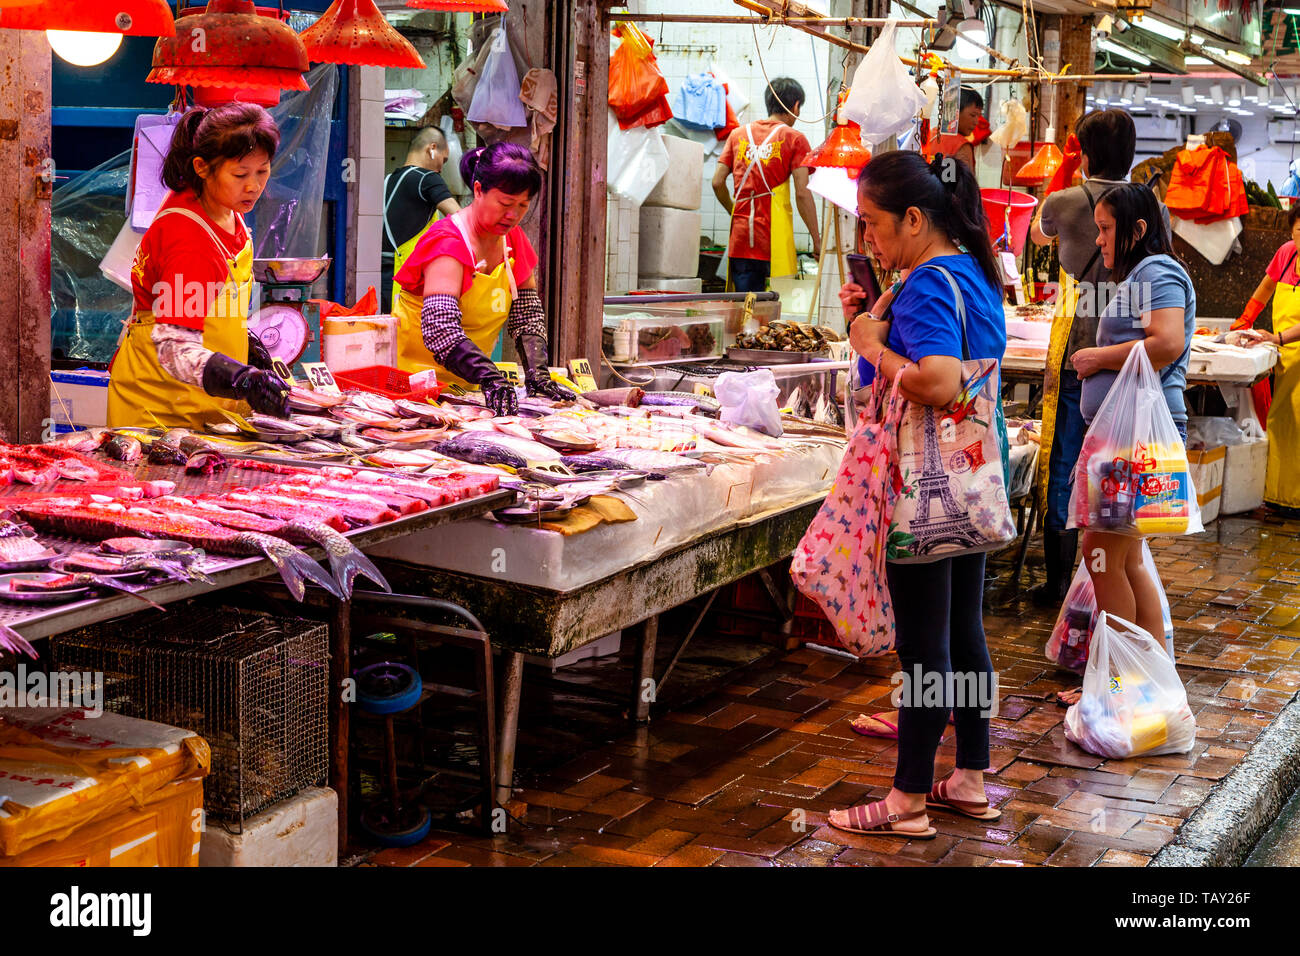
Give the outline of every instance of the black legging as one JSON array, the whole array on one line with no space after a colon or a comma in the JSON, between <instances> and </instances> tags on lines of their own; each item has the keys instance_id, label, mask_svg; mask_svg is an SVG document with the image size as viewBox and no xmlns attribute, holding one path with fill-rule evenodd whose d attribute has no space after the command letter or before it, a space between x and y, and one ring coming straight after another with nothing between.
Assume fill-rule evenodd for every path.
<instances>
[{"instance_id":1,"label":"black legging","mask_svg":"<svg viewBox=\"0 0 1300 956\"><path fill-rule=\"evenodd\" d=\"M956 768L983 771L989 766L989 696L996 692L982 621L985 559L984 553L963 555L923 564L887 564L888 582L896 619L899 657L916 701L903 694L898 721L898 756L893 786L906 793L928 793L932 787L935 756L951 710L955 715L957 749ZM941 679L944 690L941 701L923 700L922 690ZM923 682L919 687L915 679L918 665ZM968 690L978 689L973 701Z\"/></svg>"}]
</instances>

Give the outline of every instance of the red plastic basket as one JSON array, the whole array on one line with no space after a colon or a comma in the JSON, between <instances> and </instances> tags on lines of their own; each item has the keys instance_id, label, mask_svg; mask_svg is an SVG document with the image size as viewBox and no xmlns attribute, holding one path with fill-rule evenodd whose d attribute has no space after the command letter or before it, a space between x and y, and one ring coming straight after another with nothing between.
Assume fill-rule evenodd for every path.
<instances>
[{"instance_id":1,"label":"red plastic basket","mask_svg":"<svg viewBox=\"0 0 1300 956\"><path fill-rule=\"evenodd\" d=\"M411 390L410 385L410 373L386 366L374 366L333 373L336 382L342 389L354 389L379 394L394 400L399 399L433 401L440 395L443 387L440 383L433 388Z\"/></svg>"}]
</instances>

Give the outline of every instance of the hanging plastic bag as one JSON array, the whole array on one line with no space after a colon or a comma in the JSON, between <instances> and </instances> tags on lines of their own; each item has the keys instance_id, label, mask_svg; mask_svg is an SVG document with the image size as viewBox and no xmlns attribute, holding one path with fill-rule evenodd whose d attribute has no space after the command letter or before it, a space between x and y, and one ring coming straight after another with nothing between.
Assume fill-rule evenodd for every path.
<instances>
[{"instance_id":1,"label":"hanging plastic bag","mask_svg":"<svg viewBox=\"0 0 1300 956\"><path fill-rule=\"evenodd\" d=\"M860 124L863 141L873 147L891 136L904 132L927 99L895 52L896 19L890 18L855 71L850 92L843 107L845 118Z\"/></svg>"},{"instance_id":2,"label":"hanging plastic bag","mask_svg":"<svg viewBox=\"0 0 1300 956\"><path fill-rule=\"evenodd\" d=\"M1196 741L1196 725L1185 690L1173 663L1155 638L1131 623L1102 611L1098 618L1079 702L1068 709L1064 723L1066 737L1091 754L1121 760L1143 754L1187 753Z\"/></svg>"},{"instance_id":3,"label":"hanging plastic bag","mask_svg":"<svg viewBox=\"0 0 1300 956\"><path fill-rule=\"evenodd\" d=\"M496 36L502 29L498 26L492 30L484 44L454 69L451 87L451 94L454 102L463 110L468 111L488 56Z\"/></svg>"},{"instance_id":4,"label":"hanging plastic bag","mask_svg":"<svg viewBox=\"0 0 1300 956\"><path fill-rule=\"evenodd\" d=\"M1075 574L1045 651L1047 659L1065 669L1082 673L1086 665L1093 632L1098 614L1091 578L1085 563L1081 562ZM1174 660L1172 618L1167 598L1147 541L1143 539L1142 544L1144 569L1155 583L1160 596L1164 645L1170 659Z\"/></svg>"},{"instance_id":5,"label":"hanging plastic bag","mask_svg":"<svg viewBox=\"0 0 1300 956\"><path fill-rule=\"evenodd\" d=\"M714 388L715 395L722 406L720 417L722 421L730 424L747 426L773 437L780 437L783 432L780 412L777 402L780 392L772 370L765 368L750 372L724 372L717 378Z\"/></svg>"},{"instance_id":6,"label":"hanging plastic bag","mask_svg":"<svg viewBox=\"0 0 1300 956\"><path fill-rule=\"evenodd\" d=\"M639 206L643 203L668 170L670 161L668 151L661 130L642 127L625 130L621 129L614 112L610 109L607 154L607 182L609 192L618 197L630 200Z\"/></svg>"},{"instance_id":7,"label":"hanging plastic bag","mask_svg":"<svg viewBox=\"0 0 1300 956\"><path fill-rule=\"evenodd\" d=\"M451 116L444 114L439 121L439 127L443 133L448 147L448 157L441 172L442 177L449 190L453 195L460 196L470 192L460 175L459 168L463 153L463 148L460 137L455 130L455 122Z\"/></svg>"},{"instance_id":8,"label":"hanging plastic bag","mask_svg":"<svg viewBox=\"0 0 1300 956\"><path fill-rule=\"evenodd\" d=\"M1028 119L1026 111L1020 100L1010 99L1001 103L1000 112L1004 119L1003 124L992 132L989 139L1002 149L1004 153L1011 151L1028 133Z\"/></svg>"},{"instance_id":9,"label":"hanging plastic bag","mask_svg":"<svg viewBox=\"0 0 1300 956\"><path fill-rule=\"evenodd\" d=\"M1130 353L1087 431L1076 466L1067 527L1142 535L1180 535L1203 532L1199 505L1190 475L1185 448L1165 401L1161 382L1141 342Z\"/></svg>"},{"instance_id":10,"label":"hanging plastic bag","mask_svg":"<svg viewBox=\"0 0 1300 956\"><path fill-rule=\"evenodd\" d=\"M527 111L520 100L521 84L518 72L505 30L500 28L494 36L466 118L473 123L485 123L503 128L523 127L527 125Z\"/></svg>"},{"instance_id":11,"label":"hanging plastic bag","mask_svg":"<svg viewBox=\"0 0 1300 956\"><path fill-rule=\"evenodd\" d=\"M641 30L629 23L620 23L615 31L623 40L610 58L608 102L621 121L628 121L655 105L660 97L667 97L669 86L658 66L653 50L653 43Z\"/></svg>"}]
</instances>

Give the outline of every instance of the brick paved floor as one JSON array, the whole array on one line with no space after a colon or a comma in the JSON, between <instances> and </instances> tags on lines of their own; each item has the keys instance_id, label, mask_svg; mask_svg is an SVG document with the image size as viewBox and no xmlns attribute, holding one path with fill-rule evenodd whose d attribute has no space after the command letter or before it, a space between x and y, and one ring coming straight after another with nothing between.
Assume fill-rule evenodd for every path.
<instances>
[{"instance_id":1,"label":"brick paved floor","mask_svg":"<svg viewBox=\"0 0 1300 956\"><path fill-rule=\"evenodd\" d=\"M895 758L894 742L860 737L848 727L855 714L889 709L889 676L898 667L894 657L852 663L807 649L773 654L731 673L726 684L683 706L658 710L648 728L601 733L599 721L584 732L570 719L549 725L563 729L563 747L522 747L516 812L506 834L491 839L437 830L419 847L375 853L373 864L437 866L626 865L631 866L912 865L916 864L987 865L1141 866L1165 844L1300 687L1300 526L1260 514L1221 519L1195 538L1158 539L1154 554L1171 603L1179 668L1198 722L1198 743L1189 755L1106 761L1067 742L1053 693L1078 682L1044 660L1043 649L1055 617L1009 589L1010 566L1005 557L991 562L985 624L1002 691L1001 715L993 721L989 797L1004 813L990 825L935 812L936 840L915 841L848 835L824 825L828 811L881 797L890 786ZM940 749L941 772L950 768L954 744L949 736ZM530 726L525 713L525 736L543 740L549 726ZM1042 569L1031 562L1024 585L1034 584Z\"/></svg>"}]
</instances>

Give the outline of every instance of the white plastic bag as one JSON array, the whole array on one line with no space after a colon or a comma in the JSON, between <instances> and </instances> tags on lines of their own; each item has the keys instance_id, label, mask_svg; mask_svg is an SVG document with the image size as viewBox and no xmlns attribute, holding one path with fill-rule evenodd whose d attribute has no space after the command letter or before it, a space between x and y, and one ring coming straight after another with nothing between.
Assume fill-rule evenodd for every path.
<instances>
[{"instance_id":1,"label":"white plastic bag","mask_svg":"<svg viewBox=\"0 0 1300 956\"><path fill-rule=\"evenodd\" d=\"M1081 673L1085 670L1098 613L1090 575L1085 563L1080 562L1045 650L1047 659L1064 669ZM1144 569L1155 583L1160 596L1164 647L1170 659L1174 660L1172 617L1166 594L1147 541L1143 539L1142 544Z\"/></svg>"},{"instance_id":2,"label":"white plastic bag","mask_svg":"<svg viewBox=\"0 0 1300 956\"><path fill-rule=\"evenodd\" d=\"M611 108L608 112L609 118L607 156L607 187L610 193L641 205L669 169L669 154L660 129L640 126L622 130L614 112Z\"/></svg>"},{"instance_id":3,"label":"white plastic bag","mask_svg":"<svg viewBox=\"0 0 1300 956\"><path fill-rule=\"evenodd\" d=\"M1005 152L1012 150L1028 133L1028 119L1026 111L1020 100L1012 98L1001 103L1000 112L1005 121L990 134L989 140L997 145Z\"/></svg>"},{"instance_id":4,"label":"white plastic bag","mask_svg":"<svg viewBox=\"0 0 1300 956\"><path fill-rule=\"evenodd\" d=\"M527 125L526 109L520 100L521 83L505 29L499 29L494 36L466 117L471 123L486 123L503 128L522 127Z\"/></svg>"},{"instance_id":5,"label":"white plastic bag","mask_svg":"<svg viewBox=\"0 0 1300 956\"><path fill-rule=\"evenodd\" d=\"M463 110L468 112L487 59L497 34L501 33L501 27L497 26L492 32L482 46L463 61L454 69L451 87L452 100Z\"/></svg>"},{"instance_id":6,"label":"white plastic bag","mask_svg":"<svg viewBox=\"0 0 1300 956\"><path fill-rule=\"evenodd\" d=\"M1143 342L1132 349L1087 431L1076 466L1067 527L1096 529L1115 533L1177 535L1198 533L1204 530L1184 446L1166 402L1160 380L1149 359ZM1115 295L1125 295L1124 286Z\"/></svg>"},{"instance_id":7,"label":"white plastic bag","mask_svg":"<svg viewBox=\"0 0 1300 956\"><path fill-rule=\"evenodd\" d=\"M720 417L722 421L730 424L747 426L773 437L780 437L783 432L777 400L780 393L772 370L767 368L749 372L725 372L718 376L714 386L714 394L722 406Z\"/></svg>"},{"instance_id":8,"label":"white plastic bag","mask_svg":"<svg viewBox=\"0 0 1300 956\"><path fill-rule=\"evenodd\" d=\"M448 146L448 157L441 172L442 177L452 195L459 196L467 194L471 191L462 180L460 173L460 162L463 156L463 147L459 136L454 129L454 119L449 115L443 115L440 120L439 127L443 133Z\"/></svg>"},{"instance_id":9,"label":"white plastic bag","mask_svg":"<svg viewBox=\"0 0 1300 956\"><path fill-rule=\"evenodd\" d=\"M1080 701L1068 709L1064 724L1067 738L1092 754L1119 760L1143 754L1187 753L1196 740L1196 723L1188 704L1186 692L1173 664L1154 637L1131 623L1102 611L1096 625Z\"/></svg>"},{"instance_id":10,"label":"white plastic bag","mask_svg":"<svg viewBox=\"0 0 1300 956\"><path fill-rule=\"evenodd\" d=\"M855 71L850 91L843 108L845 117L860 124L862 140L873 147L891 136L903 133L925 102L925 96L895 52L895 35L897 20L890 18Z\"/></svg>"}]
</instances>

